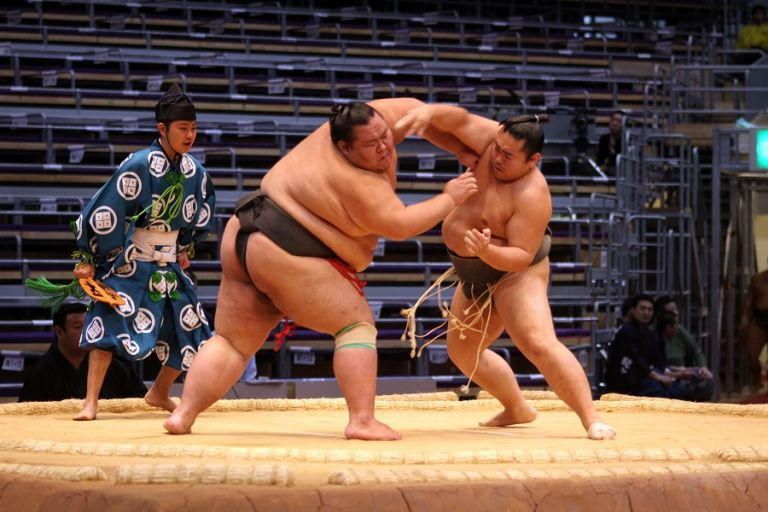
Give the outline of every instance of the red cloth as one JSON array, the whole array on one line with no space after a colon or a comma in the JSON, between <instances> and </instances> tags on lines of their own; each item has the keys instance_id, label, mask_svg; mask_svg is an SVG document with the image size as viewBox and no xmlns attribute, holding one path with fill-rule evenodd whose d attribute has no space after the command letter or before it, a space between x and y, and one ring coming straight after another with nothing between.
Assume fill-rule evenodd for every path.
<instances>
[{"instance_id":1,"label":"red cloth","mask_svg":"<svg viewBox=\"0 0 768 512\"><path fill-rule=\"evenodd\" d=\"M277 352L279 351L286 338L292 334L295 330L295 324L287 317L283 317L284 325L280 332L275 335L275 342L274 351Z\"/></svg>"},{"instance_id":2,"label":"red cloth","mask_svg":"<svg viewBox=\"0 0 768 512\"><path fill-rule=\"evenodd\" d=\"M327 261L345 278L353 284L360 295L364 296L363 288L366 286L367 282L359 279L355 270L348 264L338 259L328 259Z\"/></svg>"}]
</instances>

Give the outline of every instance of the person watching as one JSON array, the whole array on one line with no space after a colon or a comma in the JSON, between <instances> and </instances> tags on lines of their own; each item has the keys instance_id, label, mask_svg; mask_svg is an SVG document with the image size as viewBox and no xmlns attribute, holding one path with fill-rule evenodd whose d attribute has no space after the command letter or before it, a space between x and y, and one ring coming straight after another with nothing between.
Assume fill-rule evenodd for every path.
<instances>
[{"instance_id":1,"label":"person watching","mask_svg":"<svg viewBox=\"0 0 768 512\"><path fill-rule=\"evenodd\" d=\"M47 351L36 363L26 376L18 402L39 401L57 401L74 398L84 398L86 394L88 367L88 352L80 347L79 342L84 324L86 306L81 303L69 303L61 306L53 315L53 332L56 338ZM105 399L114 398L143 397L147 391L146 387L128 365L114 357L106 374L99 398Z\"/></svg>"}]
</instances>

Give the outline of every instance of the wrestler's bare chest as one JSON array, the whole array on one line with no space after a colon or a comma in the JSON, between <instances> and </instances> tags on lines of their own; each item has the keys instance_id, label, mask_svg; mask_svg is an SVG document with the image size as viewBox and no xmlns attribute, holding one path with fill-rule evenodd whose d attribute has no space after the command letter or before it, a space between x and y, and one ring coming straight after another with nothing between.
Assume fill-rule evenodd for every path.
<instances>
[{"instance_id":1,"label":"wrestler's bare chest","mask_svg":"<svg viewBox=\"0 0 768 512\"><path fill-rule=\"evenodd\" d=\"M505 226L514 213L514 204L508 193L508 186L499 187L491 185L483 188L473 197L465 203L455 208L445 219L442 230L444 241L449 248L461 254L464 246L463 238L466 231L470 229L490 229L495 244L506 245Z\"/></svg>"},{"instance_id":2,"label":"wrestler's bare chest","mask_svg":"<svg viewBox=\"0 0 768 512\"><path fill-rule=\"evenodd\" d=\"M505 226L515 210L514 193L510 184L487 183L478 192L465 203L457 207L449 216L448 220L455 216L471 223L473 227L480 229L489 228L497 236L503 236Z\"/></svg>"}]
</instances>

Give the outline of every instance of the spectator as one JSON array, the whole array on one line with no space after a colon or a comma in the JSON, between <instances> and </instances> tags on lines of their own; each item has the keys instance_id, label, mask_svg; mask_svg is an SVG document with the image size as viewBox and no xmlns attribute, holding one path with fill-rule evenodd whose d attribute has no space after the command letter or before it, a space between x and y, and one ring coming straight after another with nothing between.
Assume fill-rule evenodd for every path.
<instances>
[{"instance_id":1,"label":"spectator","mask_svg":"<svg viewBox=\"0 0 768 512\"><path fill-rule=\"evenodd\" d=\"M698 345L688 333L679 325L678 314L668 309L663 309L659 314L656 320L657 331L665 346L665 353L667 360L666 374L676 379L680 392L679 398L692 401L710 401L714 393L714 381L712 373L707 369L704 363L704 357ZM674 302L668 302L667 305L674 305Z\"/></svg>"},{"instance_id":2,"label":"spectator","mask_svg":"<svg viewBox=\"0 0 768 512\"><path fill-rule=\"evenodd\" d=\"M766 12L764 6L758 4L753 7L751 11L751 21L747 25L743 26L739 32L736 43L736 49L746 50L750 49L757 50L768 51L768 23L766 23ZM748 54L737 56L737 62L741 64L750 64L757 59L757 55Z\"/></svg>"},{"instance_id":3,"label":"spectator","mask_svg":"<svg viewBox=\"0 0 768 512\"><path fill-rule=\"evenodd\" d=\"M631 319L632 298L627 298L622 302L621 309L621 315L616 321L616 328L619 328L625 323Z\"/></svg>"},{"instance_id":4,"label":"spectator","mask_svg":"<svg viewBox=\"0 0 768 512\"><path fill-rule=\"evenodd\" d=\"M56 401L73 398L84 398L86 394L88 367L87 351L80 348L79 342L85 320L86 306L80 303L63 304L53 315L53 330L56 338L47 351L37 362L27 375L18 402L31 401ZM107 372L99 398L112 398L143 397L148 390L128 365L114 357Z\"/></svg>"},{"instance_id":5,"label":"spectator","mask_svg":"<svg viewBox=\"0 0 768 512\"><path fill-rule=\"evenodd\" d=\"M669 312L676 318L677 322L676 335L665 338L666 348L666 356L667 364L671 367L677 366L686 367L706 367L706 358L700 346L688 330L679 323L680 319L679 309L673 298L669 296L662 296L657 299L655 305L655 317L657 324L663 312ZM661 333L660 325L657 332Z\"/></svg>"},{"instance_id":6,"label":"spectator","mask_svg":"<svg viewBox=\"0 0 768 512\"><path fill-rule=\"evenodd\" d=\"M609 125L609 132L601 136L598 144L597 163L603 170L607 174L614 177L616 173L616 157L621 151L621 145L623 118L624 114L620 111L614 111L611 115Z\"/></svg>"},{"instance_id":7,"label":"spectator","mask_svg":"<svg viewBox=\"0 0 768 512\"><path fill-rule=\"evenodd\" d=\"M610 391L642 396L680 398L680 391L674 378L665 374L665 352L663 344L656 331L649 327L653 316L653 301L651 297L642 294L634 297L631 302L630 318L616 333L609 351L607 382Z\"/></svg>"},{"instance_id":8,"label":"spectator","mask_svg":"<svg viewBox=\"0 0 768 512\"><path fill-rule=\"evenodd\" d=\"M609 386L608 391L615 391L610 389L609 362L609 351L612 344L612 341L618 331L624 324L630 320L631 316L631 310L632 298L626 298L622 303L620 309L620 315L616 316L615 328L611 334L611 341L605 344L601 343L599 346L600 364L599 374L601 377L601 385Z\"/></svg>"}]
</instances>

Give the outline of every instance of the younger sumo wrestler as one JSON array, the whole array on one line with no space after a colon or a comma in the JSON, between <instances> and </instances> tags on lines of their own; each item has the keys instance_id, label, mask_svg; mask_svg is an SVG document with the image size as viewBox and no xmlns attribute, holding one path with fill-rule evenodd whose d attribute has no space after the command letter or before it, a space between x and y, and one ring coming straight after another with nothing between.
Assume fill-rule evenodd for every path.
<instances>
[{"instance_id":1,"label":"younger sumo wrestler","mask_svg":"<svg viewBox=\"0 0 768 512\"><path fill-rule=\"evenodd\" d=\"M173 434L188 433L198 415L227 392L242 373L248 359L258 350L284 314L296 323L336 337L333 370L348 406L349 418L344 434L347 438L371 440L396 440L401 435L374 417L377 357L375 320L353 273L369 266L379 236L395 239L405 239L431 228L478 189L470 172L447 183L442 194L406 207L395 194L397 157L394 145L403 139L392 133L392 127L409 110L423 103L413 99L396 98L336 107L330 119L292 149L265 175L260 192L246 197L237 207L238 214L229 220L222 239L221 255L223 274L218 296L215 336L200 351L186 379L181 403L164 425ZM426 130L426 138L457 154L464 149L452 137Z\"/></svg>"},{"instance_id":2,"label":"younger sumo wrestler","mask_svg":"<svg viewBox=\"0 0 768 512\"><path fill-rule=\"evenodd\" d=\"M74 269L77 277L95 277L115 289L125 303L115 307L94 301L86 317L80 345L90 352L86 399L82 410L75 416L74 420L92 420L96 418L99 393L113 353L130 360L140 360L155 352L163 365L145 400L151 405L172 411L176 405L168 396L170 386L182 371L188 368L200 345L211 336L211 332L192 283L182 270L187 267L195 243L205 239L212 225L215 198L213 185L201 163L188 154L196 137L196 112L191 100L175 84L162 97L155 109L159 138L149 147L130 155L88 204L76 222L77 245L84 260Z\"/></svg>"},{"instance_id":3,"label":"younger sumo wrestler","mask_svg":"<svg viewBox=\"0 0 768 512\"><path fill-rule=\"evenodd\" d=\"M505 410L480 425L497 427L532 422L538 414L523 398L513 371L501 357L488 348L505 329L518 348L544 375L548 384L577 414L590 439L613 439L616 431L603 423L594 406L586 376L573 354L556 338L547 293L549 270L547 225L551 215L551 198L546 180L537 166L543 149L544 133L537 116L527 115L510 118L499 124L456 107L445 105L426 105L410 112L399 122L397 128L420 134L425 125L449 131L463 143L474 150L479 159L473 170L478 182L478 193L454 209L443 222L442 234L461 284L454 294L449 315L448 354L458 368L502 403Z\"/></svg>"}]
</instances>

